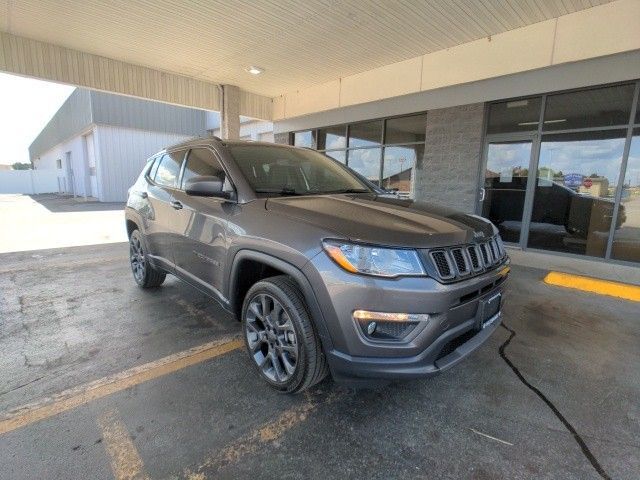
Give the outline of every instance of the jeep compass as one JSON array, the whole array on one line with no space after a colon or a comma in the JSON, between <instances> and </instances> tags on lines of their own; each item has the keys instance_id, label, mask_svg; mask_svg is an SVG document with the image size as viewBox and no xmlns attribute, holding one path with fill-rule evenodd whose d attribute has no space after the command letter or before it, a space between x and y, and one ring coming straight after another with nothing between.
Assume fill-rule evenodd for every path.
<instances>
[{"instance_id":1,"label":"jeep compass","mask_svg":"<svg viewBox=\"0 0 640 480\"><path fill-rule=\"evenodd\" d=\"M273 144L222 140L212 137L176 145L151 157L129 193L125 214L130 246L130 261L134 279L143 288L159 287L170 273L212 297L242 322L242 333L248 355L262 377L273 387L284 392L300 392L321 381L329 372L334 379L354 383L385 379L418 378L437 374L464 359L490 336L500 322L503 283L509 273L509 261L496 228L485 218L394 196L327 156L311 150Z\"/></svg>"}]
</instances>

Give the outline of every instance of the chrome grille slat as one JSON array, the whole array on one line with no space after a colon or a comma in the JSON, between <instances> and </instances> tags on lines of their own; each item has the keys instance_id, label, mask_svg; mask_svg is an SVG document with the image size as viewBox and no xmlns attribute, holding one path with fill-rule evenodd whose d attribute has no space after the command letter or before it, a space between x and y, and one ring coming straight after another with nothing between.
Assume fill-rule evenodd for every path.
<instances>
[{"instance_id":1,"label":"chrome grille slat","mask_svg":"<svg viewBox=\"0 0 640 480\"><path fill-rule=\"evenodd\" d=\"M503 261L506 256L506 251L503 244L498 236L490 238L482 243L462 245L425 251L439 279L447 282L470 277L481 274L492 269Z\"/></svg>"}]
</instances>

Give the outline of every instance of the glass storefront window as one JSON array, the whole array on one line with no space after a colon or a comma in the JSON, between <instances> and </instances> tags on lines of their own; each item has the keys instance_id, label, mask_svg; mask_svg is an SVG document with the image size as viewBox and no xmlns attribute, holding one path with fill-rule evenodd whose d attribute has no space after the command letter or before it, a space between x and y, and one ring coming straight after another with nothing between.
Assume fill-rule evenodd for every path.
<instances>
[{"instance_id":1,"label":"glass storefront window","mask_svg":"<svg viewBox=\"0 0 640 480\"><path fill-rule=\"evenodd\" d=\"M346 148L346 125L334 126L321 129L318 130L318 138L317 147L319 150L340 149Z\"/></svg>"},{"instance_id":2,"label":"glass storefront window","mask_svg":"<svg viewBox=\"0 0 640 480\"><path fill-rule=\"evenodd\" d=\"M366 177L369 180L377 185L380 185L381 150L381 148L367 148L365 149L354 149L348 151L348 166L355 171Z\"/></svg>"},{"instance_id":3,"label":"glass storefront window","mask_svg":"<svg viewBox=\"0 0 640 480\"><path fill-rule=\"evenodd\" d=\"M626 134L625 130L602 131L559 134L543 136L541 145L528 242L529 247L600 257L604 257L613 213L616 186L619 176Z\"/></svg>"},{"instance_id":4,"label":"glass storefront window","mask_svg":"<svg viewBox=\"0 0 640 480\"><path fill-rule=\"evenodd\" d=\"M390 119L386 121L385 136L385 144L395 144L425 142L427 114L417 115Z\"/></svg>"},{"instance_id":5,"label":"glass storefront window","mask_svg":"<svg viewBox=\"0 0 640 480\"><path fill-rule=\"evenodd\" d=\"M484 184L485 193L482 208L482 216L490 219L499 230L503 240L507 242L519 243L520 239L528 178L528 174L532 145L531 140L509 141L492 142L488 145Z\"/></svg>"},{"instance_id":6,"label":"glass storefront window","mask_svg":"<svg viewBox=\"0 0 640 480\"><path fill-rule=\"evenodd\" d=\"M371 122L367 122L355 124L351 124L349 127L349 140L348 147L362 147L378 145L382 143L382 121L375 121Z\"/></svg>"},{"instance_id":7,"label":"glass storefront window","mask_svg":"<svg viewBox=\"0 0 640 480\"><path fill-rule=\"evenodd\" d=\"M422 159L424 152L424 144L414 144L416 145L397 146L385 147L384 152L383 164L382 187L389 190L393 189L397 190L399 195L406 198L410 197L411 191L412 174L418 159Z\"/></svg>"},{"instance_id":8,"label":"glass storefront window","mask_svg":"<svg viewBox=\"0 0 640 480\"><path fill-rule=\"evenodd\" d=\"M332 151L322 152L326 155L344 164L346 163L346 151L344 150L340 150L336 151Z\"/></svg>"},{"instance_id":9,"label":"glass storefront window","mask_svg":"<svg viewBox=\"0 0 640 480\"><path fill-rule=\"evenodd\" d=\"M294 132L294 145L297 147L302 147L313 148L314 144L313 139L313 131L310 130L306 131Z\"/></svg>"},{"instance_id":10,"label":"glass storefront window","mask_svg":"<svg viewBox=\"0 0 640 480\"><path fill-rule=\"evenodd\" d=\"M553 95L547 97L544 119L543 130L550 131L624 125L628 125L634 91L634 84L621 85Z\"/></svg>"},{"instance_id":11,"label":"glass storefront window","mask_svg":"<svg viewBox=\"0 0 640 480\"><path fill-rule=\"evenodd\" d=\"M635 262L640 262L640 128L636 128L633 133L625 176L623 184L621 202L619 207L617 224L615 229L611 255L613 259Z\"/></svg>"},{"instance_id":12,"label":"glass storefront window","mask_svg":"<svg viewBox=\"0 0 640 480\"><path fill-rule=\"evenodd\" d=\"M537 131L540 118L541 97L535 97L533 98L514 100L491 104L489 108L489 119L487 129L487 134L506 133L528 131Z\"/></svg>"}]
</instances>

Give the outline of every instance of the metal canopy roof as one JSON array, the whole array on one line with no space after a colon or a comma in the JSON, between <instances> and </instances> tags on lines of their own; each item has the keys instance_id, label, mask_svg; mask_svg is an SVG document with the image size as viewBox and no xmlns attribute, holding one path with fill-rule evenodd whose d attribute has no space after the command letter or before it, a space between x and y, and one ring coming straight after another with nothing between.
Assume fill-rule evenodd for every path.
<instances>
[{"instance_id":1,"label":"metal canopy roof","mask_svg":"<svg viewBox=\"0 0 640 480\"><path fill-rule=\"evenodd\" d=\"M604 3L610 0L505 0L498 2L487 0L410 0L398 1L376 0L226 0L132 0L113 2L94 0L0 0L0 30L13 34L129 63L209 81L236 85L247 91L269 96L321 83L553 18ZM253 76L245 71L252 64L264 68L264 74Z\"/></svg>"}]
</instances>

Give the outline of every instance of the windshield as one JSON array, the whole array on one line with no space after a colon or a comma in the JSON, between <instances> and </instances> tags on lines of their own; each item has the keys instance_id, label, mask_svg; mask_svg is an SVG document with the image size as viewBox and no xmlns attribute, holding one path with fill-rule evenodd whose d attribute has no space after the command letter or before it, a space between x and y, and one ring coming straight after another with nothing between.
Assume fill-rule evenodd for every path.
<instances>
[{"instance_id":1,"label":"windshield","mask_svg":"<svg viewBox=\"0 0 640 480\"><path fill-rule=\"evenodd\" d=\"M337 193L368 193L374 191L347 169L328 157L314 151L281 147L276 147L260 145L228 145L228 149L249 183L256 193L267 195L307 195Z\"/></svg>"}]
</instances>

